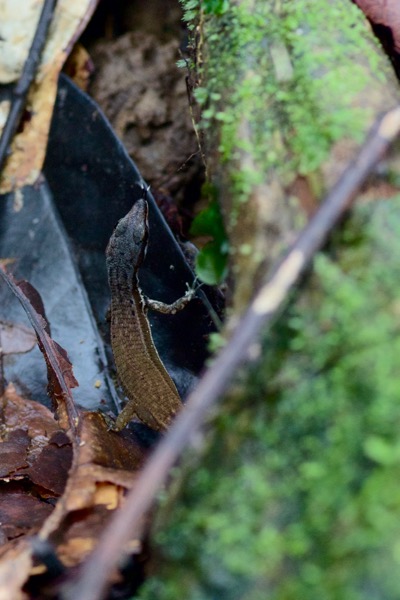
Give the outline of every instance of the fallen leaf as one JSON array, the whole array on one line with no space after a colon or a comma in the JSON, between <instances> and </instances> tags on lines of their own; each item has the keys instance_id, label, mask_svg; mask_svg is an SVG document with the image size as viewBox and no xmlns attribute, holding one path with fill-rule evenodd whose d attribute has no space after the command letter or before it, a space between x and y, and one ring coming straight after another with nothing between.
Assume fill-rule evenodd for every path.
<instances>
[{"instance_id":1,"label":"fallen leaf","mask_svg":"<svg viewBox=\"0 0 400 600\"><path fill-rule=\"evenodd\" d=\"M12 153L8 159L0 181L0 194L8 192L25 185L35 183L39 176L44 160L48 135L57 89L58 75L75 40L79 37L97 4L96 0L60 0L57 4L37 75L29 92L21 132L16 135L12 144ZM10 83L19 77L33 38L43 1L31 0L24 2L23 8L12 0L3 0L0 4L0 80L4 83ZM1 103L0 123L4 124L9 108L9 103Z\"/></svg>"},{"instance_id":2,"label":"fallen leaf","mask_svg":"<svg viewBox=\"0 0 400 600\"><path fill-rule=\"evenodd\" d=\"M47 444L30 467L21 471L21 474L25 474L33 484L42 488L41 497L56 497L61 495L65 487L69 469L71 465L72 453L71 443L65 432L57 431L53 435L49 440Z\"/></svg>"},{"instance_id":3,"label":"fallen leaf","mask_svg":"<svg viewBox=\"0 0 400 600\"><path fill-rule=\"evenodd\" d=\"M13 598L21 597L20 586L26 582L30 575L37 573L37 566L32 570L31 548L27 549L25 540L18 541L14 538L36 533L41 540L49 540L58 557L67 568L81 563L93 549L104 526L111 514L123 504L126 493L134 484L137 471L142 465L147 453L139 443L127 432L117 434L108 430L106 422L99 413L82 412L72 447L74 454L66 485L67 474L71 456L71 445L65 433L57 429L58 425L47 408L32 401L24 400L17 395L13 387L9 386L6 391L3 408L3 429L10 431L4 435L4 447L8 452L7 477L0 485L0 521L7 524L0 528L0 598L5 597L5 589L17 589ZM10 580L10 563L21 561L23 573L19 572L16 580ZM137 554L141 548L140 541L135 537L130 544L130 551ZM53 510L53 503L48 503L48 498L55 498L65 485L64 492ZM34 440L41 450L30 454L30 448L35 446ZM44 437L44 428L49 430L46 441L36 439Z\"/></svg>"},{"instance_id":4,"label":"fallen leaf","mask_svg":"<svg viewBox=\"0 0 400 600\"><path fill-rule=\"evenodd\" d=\"M28 493L23 489L12 492L5 490L3 484L0 488L0 515L1 529L7 539L12 539L28 533L31 535L37 532L45 519L49 516L53 509L52 505Z\"/></svg>"},{"instance_id":5,"label":"fallen leaf","mask_svg":"<svg viewBox=\"0 0 400 600\"><path fill-rule=\"evenodd\" d=\"M19 469L28 467L27 456L30 440L30 439L26 431L22 429L16 429L18 430L11 431L6 440L0 443L0 479L9 478L13 476Z\"/></svg>"},{"instance_id":6,"label":"fallen leaf","mask_svg":"<svg viewBox=\"0 0 400 600\"><path fill-rule=\"evenodd\" d=\"M134 483L137 471L141 465L146 454L138 442L128 434L118 435L108 429L106 422L99 413L83 412L79 424L79 445L76 449L73 463L70 473L67 487L63 496L58 503L54 514L41 533L46 536L53 532L66 514L100 505L115 508L123 502L120 490L129 490ZM104 483L114 485L114 490L108 489L106 494L103 487Z\"/></svg>"},{"instance_id":7,"label":"fallen leaf","mask_svg":"<svg viewBox=\"0 0 400 600\"><path fill-rule=\"evenodd\" d=\"M65 64L63 70L82 91L87 91L89 84L90 77L94 70L94 66L89 54L85 48L81 44L77 43L74 47Z\"/></svg>"},{"instance_id":8,"label":"fallen leaf","mask_svg":"<svg viewBox=\"0 0 400 600\"><path fill-rule=\"evenodd\" d=\"M0 422L2 431L0 438L4 442L6 433L23 427L30 439L30 452L34 455L39 454L47 441L47 439L57 432L60 428L51 411L46 407L34 401L25 399L18 395L15 390L13 385L9 384L2 399L1 410L1 418ZM32 441L36 439L36 443ZM41 440L45 440L44 444Z\"/></svg>"},{"instance_id":9,"label":"fallen leaf","mask_svg":"<svg viewBox=\"0 0 400 600\"><path fill-rule=\"evenodd\" d=\"M64 491L72 456L71 444L65 433L61 431L51 412L44 406L23 398L17 394L13 386L9 385L0 400L0 506L1 540L3 545L9 541L26 534L31 535L37 533L45 520L52 513L56 498Z\"/></svg>"}]
</instances>

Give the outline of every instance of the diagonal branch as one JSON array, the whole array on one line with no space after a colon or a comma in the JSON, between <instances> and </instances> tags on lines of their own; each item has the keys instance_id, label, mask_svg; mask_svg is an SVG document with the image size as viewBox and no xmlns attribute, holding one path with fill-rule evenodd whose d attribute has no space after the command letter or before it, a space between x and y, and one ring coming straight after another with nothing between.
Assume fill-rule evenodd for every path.
<instances>
[{"instance_id":1,"label":"diagonal branch","mask_svg":"<svg viewBox=\"0 0 400 600\"><path fill-rule=\"evenodd\" d=\"M359 189L377 163L400 132L400 106L386 113L373 128L355 160L347 169L321 205L319 210L302 232L256 295L229 341L202 378L197 387L190 395L184 408L141 472L133 489L127 497L125 506L112 518L95 550L76 580L65 589L62 598L66 600L72 600L79 596L80 600L98 600L104 596L108 580L120 561L126 544L138 528L141 518L150 507L157 493L166 481L170 470L203 422L212 406L222 397L239 366L245 362L251 345L275 320L279 311L288 299L288 294L310 263L313 256L322 246L345 210L349 207Z\"/></svg>"}]
</instances>

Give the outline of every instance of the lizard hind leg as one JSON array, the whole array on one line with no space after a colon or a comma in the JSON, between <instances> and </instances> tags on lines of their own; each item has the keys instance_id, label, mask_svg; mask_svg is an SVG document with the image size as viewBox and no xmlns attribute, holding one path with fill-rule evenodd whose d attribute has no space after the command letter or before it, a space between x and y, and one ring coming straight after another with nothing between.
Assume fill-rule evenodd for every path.
<instances>
[{"instance_id":1,"label":"lizard hind leg","mask_svg":"<svg viewBox=\"0 0 400 600\"><path fill-rule=\"evenodd\" d=\"M133 406L134 403L128 402L118 416L112 427L113 431L120 431L128 425L132 420L137 419L155 431L165 430L168 425L153 416L150 411L146 410L143 406Z\"/></svg>"},{"instance_id":2,"label":"lizard hind leg","mask_svg":"<svg viewBox=\"0 0 400 600\"><path fill-rule=\"evenodd\" d=\"M115 422L112 427L112 430L118 432L125 428L135 417L139 419L136 411L136 407L132 405L133 403L128 402L123 409L119 414Z\"/></svg>"}]
</instances>

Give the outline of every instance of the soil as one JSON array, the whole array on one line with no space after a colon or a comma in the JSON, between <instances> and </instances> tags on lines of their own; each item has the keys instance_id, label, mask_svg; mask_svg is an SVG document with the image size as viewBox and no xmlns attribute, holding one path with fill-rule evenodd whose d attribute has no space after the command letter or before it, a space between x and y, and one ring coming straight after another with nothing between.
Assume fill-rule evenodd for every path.
<instances>
[{"instance_id":1,"label":"soil","mask_svg":"<svg viewBox=\"0 0 400 600\"><path fill-rule=\"evenodd\" d=\"M202 166L191 118L185 79L186 72L175 65L182 56L181 48L184 44L185 33L182 27L180 7L178 1L150 0L143 11L142 3L130 3L130 12L124 15L124 24L130 30L114 39L102 39L94 43L89 49L95 68L95 72L89 92L103 110L146 181L151 185L153 193L166 197L172 196L176 202L186 204L197 198L202 179Z\"/></svg>"}]
</instances>

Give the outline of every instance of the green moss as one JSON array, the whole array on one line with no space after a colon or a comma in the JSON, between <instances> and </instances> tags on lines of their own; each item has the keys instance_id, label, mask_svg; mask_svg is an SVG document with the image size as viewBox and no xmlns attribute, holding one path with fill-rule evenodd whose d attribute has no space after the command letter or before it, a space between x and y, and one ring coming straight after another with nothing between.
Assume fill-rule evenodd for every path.
<instances>
[{"instance_id":1,"label":"green moss","mask_svg":"<svg viewBox=\"0 0 400 600\"><path fill-rule=\"evenodd\" d=\"M397 599L400 556L400 434L399 374L400 370L399 302L400 260L400 217L397 203L387 203L360 211L336 244L335 261L319 254L306 294L300 295L264 342L261 362L250 371L241 391L228 397L200 460L187 459L182 488L169 507L168 525L159 530L155 538L160 556L157 560L158 575L147 582L139 595L142 600L243 600L321 600Z\"/></svg>"},{"instance_id":2,"label":"green moss","mask_svg":"<svg viewBox=\"0 0 400 600\"><path fill-rule=\"evenodd\" d=\"M263 0L243 0L228 3L218 16L204 12L201 16L201 63L199 67L202 86L196 95L203 108L202 125L206 132L211 146L218 147L224 175L225 195L233 194L234 200L246 200L252 188L273 171L285 182L291 181L296 174L308 175L318 170L327 158L335 142L342 139L362 140L370 123L373 109L369 102L360 102L360 93L370 94L371 85L376 91L388 75L388 66L356 6L347 0L283 0L279 2Z\"/></svg>"}]
</instances>

